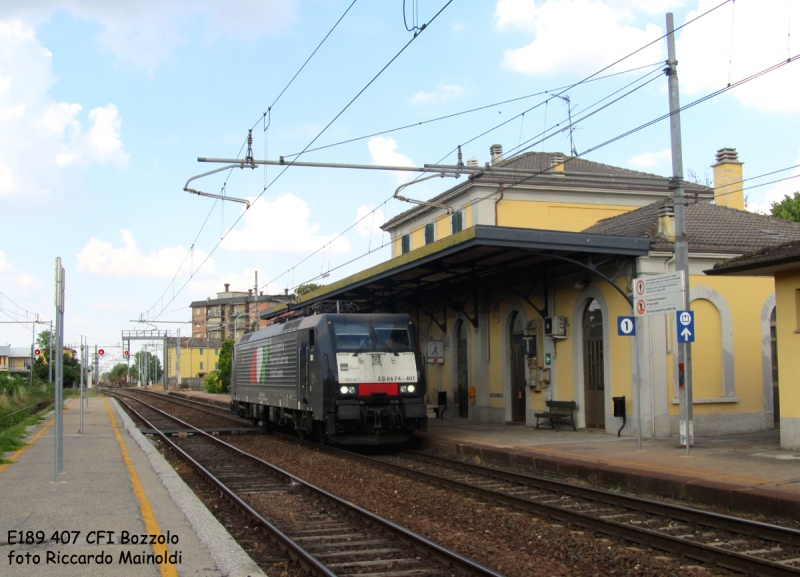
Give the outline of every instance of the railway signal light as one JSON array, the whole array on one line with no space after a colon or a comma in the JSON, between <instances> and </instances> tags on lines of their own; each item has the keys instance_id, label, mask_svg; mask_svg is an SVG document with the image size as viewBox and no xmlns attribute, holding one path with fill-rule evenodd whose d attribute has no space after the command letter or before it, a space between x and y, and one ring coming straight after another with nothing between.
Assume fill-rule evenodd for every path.
<instances>
[{"instance_id":1,"label":"railway signal light","mask_svg":"<svg viewBox=\"0 0 800 577\"><path fill-rule=\"evenodd\" d=\"M124 351L124 356L127 357L129 356L129 351L127 350Z\"/></svg>"},{"instance_id":2,"label":"railway signal light","mask_svg":"<svg viewBox=\"0 0 800 577\"><path fill-rule=\"evenodd\" d=\"M105 352L104 349L99 349L98 351L98 355L103 356Z\"/></svg>"},{"instance_id":3,"label":"railway signal light","mask_svg":"<svg viewBox=\"0 0 800 577\"><path fill-rule=\"evenodd\" d=\"M37 357L40 356L41 352L41 350L39 349L35 349L34 353Z\"/></svg>"}]
</instances>

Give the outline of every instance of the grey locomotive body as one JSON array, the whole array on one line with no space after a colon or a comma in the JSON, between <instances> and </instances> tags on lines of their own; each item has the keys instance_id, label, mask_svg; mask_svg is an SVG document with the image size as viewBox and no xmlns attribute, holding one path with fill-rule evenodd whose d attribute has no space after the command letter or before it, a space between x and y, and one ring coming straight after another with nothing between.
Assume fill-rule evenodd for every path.
<instances>
[{"instance_id":1,"label":"grey locomotive body","mask_svg":"<svg viewBox=\"0 0 800 577\"><path fill-rule=\"evenodd\" d=\"M416 331L408 314L339 314L331 313L301 317L245 335L235 343L231 384L231 410L267 427L281 426L295 429L301 436L314 434L337 443L358 444L381 444L402 442L409 439L415 430L424 431L427 427L424 374Z\"/></svg>"}]
</instances>

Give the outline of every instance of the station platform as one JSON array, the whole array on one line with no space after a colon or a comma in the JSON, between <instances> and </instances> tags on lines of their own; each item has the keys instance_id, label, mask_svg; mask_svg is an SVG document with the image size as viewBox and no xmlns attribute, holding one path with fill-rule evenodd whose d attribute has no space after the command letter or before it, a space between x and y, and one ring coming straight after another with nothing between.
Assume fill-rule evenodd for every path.
<instances>
[{"instance_id":1,"label":"station platform","mask_svg":"<svg viewBox=\"0 0 800 577\"><path fill-rule=\"evenodd\" d=\"M521 425L470 422L465 419L429 419L428 432L418 434L424 447L465 456L489 465L514 465L538 474L554 474L583 479L611 490L618 489L712 505L736 512L761 513L768 517L800 518L800 453L780 449L779 430L711 436L696 436L688 458L677 437L642 440L642 450L638 449L636 437L618 437L601 432L578 430L563 427L558 431Z\"/></svg>"},{"instance_id":2,"label":"station platform","mask_svg":"<svg viewBox=\"0 0 800 577\"><path fill-rule=\"evenodd\" d=\"M77 399L67 400L64 412L64 472L55 483L53 415L31 430L27 446L3 456L13 462L0 466L0 573L6 576L187 576L191 575L263 577L263 573L205 507L112 399L93 396L84 407L84 431L79 435L80 405ZM155 543L133 544L134 537L153 534ZM158 564L156 555L168 561Z\"/></svg>"},{"instance_id":3,"label":"station platform","mask_svg":"<svg viewBox=\"0 0 800 577\"><path fill-rule=\"evenodd\" d=\"M508 465L523 468L535 474L556 475L581 479L611 490L621 489L645 495L652 495L710 505L726 509L732 513L745 512L792 519L800 519L800 452L781 450L779 430L711 436L696 436L688 458L677 437L642 440L642 451L638 450L636 437L618 437L601 432L582 430L574 431L566 425L558 431L517 424L477 423L462 418L428 419L428 432L415 434L423 448L469 457L474 461L494 466ZM196 391L180 391L179 394L228 406L229 396Z\"/></svg>"}]
</instances>

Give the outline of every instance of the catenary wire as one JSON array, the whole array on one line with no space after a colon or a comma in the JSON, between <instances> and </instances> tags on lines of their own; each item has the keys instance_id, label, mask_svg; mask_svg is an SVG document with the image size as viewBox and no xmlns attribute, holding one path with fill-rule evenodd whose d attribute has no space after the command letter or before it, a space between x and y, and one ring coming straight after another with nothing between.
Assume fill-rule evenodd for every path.
<instances>
[{"instance_id":1,"label":"catenary wire","mask_svg":"<svg viewBox=\"0 0 800 577\"><path fill-rule=\"evenodd\" d=\"M798 59L800 55L797 55L739 81L698 99L679 108L678 112L704 102L729 90L777 69ZM656 119L606 141L572 157L565 158L564 165L591 152L617 141L659 121L669 117L671 112ZM505 186L505 190L518 186L542 174L549 173L551 169L549 168L537 172ZM329 270L329 272L335 271L363 258L386 245L367 252ZM461 207L473 206L483 201L496 197L497 192L493 192L488 195L471 201ZM748 187L750 189L782 181L800 177L800 174L786 178ZM747 179L752 180L793 168L789 167ZM434 223L446 218L447 214L431 219ZM321 277L318 275L300 284L312 282ZM408 232L409 234L423 228L417 227Z\"/></svg>"},{"instance_id":2,"label":"catenary wire","mask_svg":"<svg viewBox=\"0 0 800 577\"><path fill-rule=\"evenodd\" d=\"M416 34L390 59L388 63L381 68L372 78L316 136L310 141L301 154L322 136L327 130L382 74L421 34ZM207 262L230 232L239 222L244 217L244 211L234 222L225 234L215 245L197 268L198 270ZM292 166L294 161L288 163L284 169L265 187L262 190L251 203L251 207L260 199L261 199L266 191L273 186L284 173ZM444 5L431 19L428 23L424 25L423 29L429 27L454 0L448 0ZM162 309L169 305L188 284L194 276L194 271L179 290ZM151 320L156 320L162 315L159 313Z\"/></svg>"}]
</instances>

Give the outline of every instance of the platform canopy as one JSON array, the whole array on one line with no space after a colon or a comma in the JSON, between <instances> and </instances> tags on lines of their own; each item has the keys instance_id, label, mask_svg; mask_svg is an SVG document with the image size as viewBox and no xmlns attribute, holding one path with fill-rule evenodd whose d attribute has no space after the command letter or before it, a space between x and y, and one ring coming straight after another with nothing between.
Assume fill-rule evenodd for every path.
<instances>
[{"instance_id":1,"label":"platform canopy","mask_svg":"<svg viewBox=\"0 0 800 577\"><path fill-rule=\"evenodd\" d=\"M285 313L290 309L308 306L324 300L346 300L357 304L360 312L395 312L413 305L430 314L441 303L452 309L463 311L467 300L502 290L511 290L527 300L534 286L566 276L584 272L589 279L594 274L611 281L606 270L614 278L636 258L649 254L650 239L644 238L480 225L476 225L408 253L399 256L304 295L294 305L278 305L261 312L261 319L270 319Z\"/></svg>"}]
</instances>

